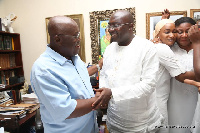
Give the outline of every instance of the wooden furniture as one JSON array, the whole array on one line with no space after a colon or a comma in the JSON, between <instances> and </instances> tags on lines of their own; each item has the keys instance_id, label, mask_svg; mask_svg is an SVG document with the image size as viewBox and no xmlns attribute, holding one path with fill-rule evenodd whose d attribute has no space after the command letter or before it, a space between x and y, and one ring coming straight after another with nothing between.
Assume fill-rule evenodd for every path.
<instances>
[{"instance_id":1,"label":"wooden furniture","mask_svg":"<svg viewBox=\"0 0 200 133\"><path fill-rule=\"evenodd\" d=\"M24 84L24 75L22 58L21 49L20 38L20 34L16 33L11 33L0 31L0 75L0 84L6 85L5 86L0 86L0 92L3 91L9 90L13 91L13 96L15 103L19 103L21 101L18 101L18 94L15 93L15 90L17 93L21 89Z\"/></svg>"},{"instance_id":2,"label":"wooden furniture","mask_svg":"<svg viewBox=\"0 0 200 133\"><path fill-rule=\"evenodd\" d=\"M0 115L0 117L2 120L2 124L1 124L4 128L4 130L12 133L24 133L29 131L32 125L33 127L35 124L35 117L37 110L34 111L30 113L27 113L26 116L20 119L17 115Z\"/></svg>"}]
</instances>

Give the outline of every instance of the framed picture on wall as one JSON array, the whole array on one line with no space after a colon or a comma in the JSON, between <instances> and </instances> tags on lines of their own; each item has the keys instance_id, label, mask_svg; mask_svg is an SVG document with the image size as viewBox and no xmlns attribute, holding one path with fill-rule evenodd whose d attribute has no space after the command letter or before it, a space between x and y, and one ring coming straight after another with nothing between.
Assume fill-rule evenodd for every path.
<instances>
[{"instance_id":1,"label":"framed picture on wall","mask_svg":"<svg viewBox=\"0 0 200 133\"><path fill-rule=\"evenodd\" d=\"M146 38L149 39L153 39L153 32L155 29L155 25L161 20L162 16L162 12L154 12L152 13L146 13ZM174 21L181 17L186 17L187 15L187 11L170 11L170 19Z\"/></svg>"},{"instance_id":2,"label":"framed picture on wall","mask_svg":"<svg viewBox=\"0 0 200 133\"><path fill-rule=\"evenodd\" d=\"M200 20L200 9L190 9L190 17L194 19L195 21Z\"/></svg>"},{"instance_id":3,"label":"framed picture on wall","mask_svg":"<svg viewBox=\"0 0 200 133\"><path fill-rule=\"evenodd\" d=\"M126 10L130 12L133 16L134 20L133 25L134 26L133 29L134 34L136 33L135 28L136 21L135 18L135 9L134 7L132 8L118 9L102 11L96 11L90 12L90 34L91 40L92 58L92 64L98 64L99 60L102 56L105 50L106 46L108 46L110 43L110 37L106 28L107 24L108 26L109 19L113 13L117 11L118 10Z\"/></svg>"},{"instance_id":4,"label":"framed picture on wall","mask_svg":"<svg viewBox=\"0 0 200 133\"><path fill-rule=\"evenodd\" d=\"M81 39L80 44L80 48L79 55L81 59L85 62L86 61L85 56L85 43L84 30L84 26L83 15L81 14L77 14L73 15L63 15L71 18L78 24L78 25L80 32L80 37ZM51 17L47 17L49 18L45 18L46 24L47 40L48 45L50 42L50 37L48 33L48 28L47 28L49 20Z\"/></svg>"},{"instance_id":5,"label":"framed picture on wall","mask_svg":"<svg viewBox=\"0 0 200 133\"><path fill-rule=\"evenodd\" d=\"M109 32L108 31L107 27L109 20L107 19L103 20L99 20L98 26L99 26L98 30L99 28L99 36L100 42L99 40L100 51L99 56L100 56L99 58L103 57L103 55L107 46L111 43L111 36Z\"/></svg>"}]
</instances>

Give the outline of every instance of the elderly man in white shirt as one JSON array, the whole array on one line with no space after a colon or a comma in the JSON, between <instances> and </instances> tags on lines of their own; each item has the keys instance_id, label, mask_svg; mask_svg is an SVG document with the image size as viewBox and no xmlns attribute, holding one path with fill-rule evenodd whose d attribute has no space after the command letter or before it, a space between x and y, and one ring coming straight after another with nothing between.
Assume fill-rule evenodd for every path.
<instances>
[{"instance_id":1,"label":"elderly man in white shirt","mask_svg":"<svg viewBox=\"0 0 200 133\"><path fill-rule=\"evenodd\" d=\"M104 55L103 65L102 69L100 73L100 87L105 87L98 90L101 94L98 99L94 104L93 102L94 109L100 106L104 107L109 102L107 113L107 125L109 132L113 132L116 133L120 132L122 133L126 132L153 133L157 131L161 125L163 118L157 106L156 99L156 94L155 90L156 82L156 76L158 69L159 63L156 54L156 50L152 43L148 40L141 38L137 36L133 35L133 16L127 11L121 10L114 13L111 17L109 21L108 29L112 37L112 42L106 49ZM110 100L110 96L112 97Z\"/></svg>"}]
</instances>

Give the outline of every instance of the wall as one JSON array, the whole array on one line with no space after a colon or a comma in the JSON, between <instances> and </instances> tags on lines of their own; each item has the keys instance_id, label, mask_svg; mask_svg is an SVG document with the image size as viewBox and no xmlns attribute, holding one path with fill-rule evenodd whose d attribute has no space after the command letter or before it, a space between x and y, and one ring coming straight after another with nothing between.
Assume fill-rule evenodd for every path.
<instances>
[{"instance_id":1,"label":"wall","mask_svg":"<svg viewBox=\"0 0 200 133\"><path fill-rule=\"evenodd\" d=\"M146 37L146 13L155 12L159 12L163 11L163 9L167 8L171 11L183 11L187 10L188 17L190 13L190 9L200 9L200 0L188 0L183 2L183 0L169 0L165 1L155 0L110 0L103 1L91 0L0 0L0 17L4 17L10 13L15 13L18 17L13 24L14 31L21 34L21 44L23 60L24 68L25 78L29 83L31 68L35 60L39 57L41 53L45 51L46 45L46 29L45 18L50 17L58 15L83 14L84 20L86 59L86 63L91 62L91 52L90 29L89 12L96 11L107 10L120 9L132 7L135 7L136 15L136 31L138 36Z\"/></svg>"}]
</instances>

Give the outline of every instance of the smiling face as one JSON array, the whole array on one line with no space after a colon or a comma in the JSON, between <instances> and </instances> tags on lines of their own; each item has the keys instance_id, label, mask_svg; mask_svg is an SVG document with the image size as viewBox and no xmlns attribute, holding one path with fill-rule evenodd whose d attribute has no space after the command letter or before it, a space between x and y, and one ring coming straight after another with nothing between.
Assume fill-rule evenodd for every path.
<instances>
[{"instance_id":1,"label":"smiling face","mask_svg":"<svg viewBox=\"0 0 200 133\"><path fill-rule=\"evenodd\" d=\"M169 46L173 45L175 43L176 39L176 33L175 24L173 23L168 23L164 25L161 29L158 35L159 39L160 37L161 42Z\"/></svg>"},{"instance_id":2,"label":"smiling face","mask_svg":"<svg viewBox=\"0 0 200 133\"><path fill-rule=\"evenodd\" d=\"M62 33L64 34L59 36L60 38L60 48L61 54L62 52L65 57L70 57L75 55L79 53L80 47L80 37L77 37L79 33L79 31L78 27L76 23L71 23L73 24L69 24L62 27L66 27L66 29L70 29L65 31L67 32Z\"/></svg>"},{"instance_id":3,"label":"smiling face","mask_svg":"<svg viewBox=\"0 0 200 133\"><path fill-rule=\"evenodd\" d=\"M50 44L49 46L55 51L61 55L69 59L73 56L79 53L80 47L80 43L79 30L78 26L75 21L70 18L63 16L57 16L52 18L51 18L48 25L48 29L50 37Z\"/></svg>"},{"instance_id":4,"label":"smiling face","mask_svg":"<svg viewBox=\"0 0 200 133\"><path fill-rule=\"evenodd\" d=\"M133 18L131 14L127 11L121 10L122 11L118 11L113 14L110 18L109 23L108 30L111 36L111 40L114 42L118 42L119 47L120 46L124 46L129 45L129 44L131 41L133 37L133 33L132 28L133 26L132 21L133 23Z\"/></svg>"},{"instance_id":5,"label":"smiling face","mask_svg":"<svg viewBox=\"0 0 200 133\"><path fill-rule=\"evenodd\" d=\"M124 26L121 26L113 28L109 28L108 30L110 34L112 39L114 42L119 42L117 43L123 42L126 38L126 33L127 35L126 31L128 30L128 26L126 25L122 25ZM123 19L121 19L117 17L111 17L109 23L110 27L111 26L115 25L113 26L119 25L124 23Z\"/></svg>"},{"instance_id":6,"label":"smiling face","mask_svg":"<svg viewBox=\"0 0 200 133\"><path fill-rule=\"evenodd\" d=\"M188 32L190 28L192 25L193 24L187 23L184 23L180 24L180 25L176 27L177 31L177 42L180 47L186 47L190 45L191 45L191 43L188 36Z\"/></svg>"}]
</instances>

